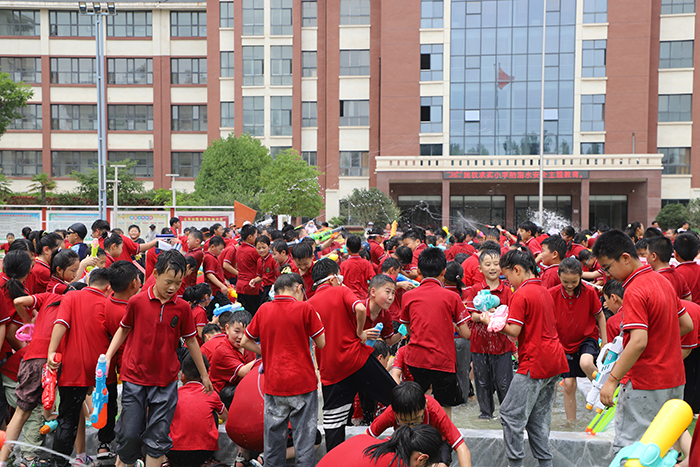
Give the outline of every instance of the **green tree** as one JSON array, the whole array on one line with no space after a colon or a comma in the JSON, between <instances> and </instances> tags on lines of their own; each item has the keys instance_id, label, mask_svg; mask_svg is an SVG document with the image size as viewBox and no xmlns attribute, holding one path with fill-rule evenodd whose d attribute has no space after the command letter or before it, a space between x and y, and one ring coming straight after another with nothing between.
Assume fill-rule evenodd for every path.
<instances>
[{"instance_id":1,"label":"green tree","mask_svg":"<svg viewBox=\"0 0 700 467\"><path fill-rule=\"evenodd\" d=\"M688 215L687 220L689 223L691 228L696 230L700 229L700 199L691 199L687 207Z\"/></svg>"},{"instance_id":2,"label":"green tree","mask_svg":"<svg viewBox=\"0 0 700 467\"><path fill-rule=\"evenodd\" d=\"M398 219L401 213L399 209L391 198L379 189L373 187L368 189L354 189L351 195L346 198L341 199L340 204L341 204L340 215L337 220L342 220L344 224L355 224L364 225L371 221L378 225L384 225Z\"/></svg>"},{"instance_id":3,"label":"green tree","mask_svg":"<svg viewBox=\"0 0 700 467\"><path fill-rule=\"evenodd\" d=\"M292 216L317 217L323 207L323 199L320 193L320 186L318 180L320 173L315 166L310 166L300 158L298 152L292 149L288 149L279 153L271 164L262 170L262 180L265 185L260 198L260 210L273 215L287 214Z\"/></svg>"},{"instance_id":4,"label":"green tree","mask_svg":"<svg viewBox=\"0 0 700 467\"><path fill-rule=\"evenodd\" d=\"M56 187L56 182L47 174L42 172L42 173L37 174L30 180L33 182L29 187L29 192L38 193L40 194L40 200L42 205L46 205L46 193L53 191Z\"/></svg>"},{"instance_id":5,"label":"green tree","mask_svg":"<svg viewBox=\"0 0 700 467\"><path fill-rule=\"evenodd\" d=\"M247 134L236 137L232 133L227 137L212 141L203 154L199 173L195 181L195 197L201 204L230 205L235 200L254 208L259 204L258 198L265 184L262 178L262 172L272 163L272 159L267 148L257 139Z\"/></svg>"},{"instance_id":6,"label":"green tree","mask_svg":"<svg viewBox=\"0 0 700 467\"><path fill-rule=\"evenodd\" d=\"M682 223L688 219L688 208L681 204L668 204L660 210L655 219L663 230L681 228Z\"/></svg>"},{"instance_id":7,"label":"green tree","mask_svg":"<svg viewBox=\"0 0 700 467\"><path fill-rule=\"evenodd\" d=\"M124 159L117 164L119 165L126 165L126 168L120 168L118 175L119 182L118 187L119 203L123 205L127 205L143 197L144 190L144 186L143 182L136 179L135 174L133 169L138 162L128 159ZM99 176L98 169L94 168L84 173L75 171L71 173L71 178L75 179L78 183L77 192L80 196L97 201L99 190ZM115 172L114 163L108 161L106 170L107 188L107 200L108 204L113 204L113 184L108 180L114 180Z\"/></svg>"},{"instance_id":8,"label":"green tree","mask_svg":"<svg viewBox=\"0 0 700 467\"><path fill-rule=\"evenodd\" d=\"M15 119L22 117L16 110L22 107L25 107L28 100L33 96L33 92L29 86L21 82L17 84L13 81L8 73L0 73L0 137L4 134L8 125Z\"/></svg>"},{"instance_id":9,"label":"green tree","mask_svg":"<svg viewBox=\"0 0 700 467\"><path fill-rule=\"evenodd\" d=\"M8 197L12 195L12 191L10 187L11 182L0 169L0 201L5 201Z\"/></svg>"}]
</instances>

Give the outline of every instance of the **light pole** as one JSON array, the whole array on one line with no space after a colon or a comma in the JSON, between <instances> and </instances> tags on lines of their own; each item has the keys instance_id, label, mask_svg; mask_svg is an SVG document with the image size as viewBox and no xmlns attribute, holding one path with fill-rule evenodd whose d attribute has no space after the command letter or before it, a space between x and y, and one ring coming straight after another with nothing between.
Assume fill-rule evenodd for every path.
<instances>
[{"instance_id":1,"label":"light pole","mask_svg":"<svg viewBox=\"0 0 700 467\"><path fill-rule=\"evenodd\" d=\"M107 180L113 183L113 196L114 208L113 206L114 214L114 220L113 225L117 226L116 225L118 220L118 184L120 183L118 179L118 172L119 168L126 168L126 165L113 165L114 169L115 169L114 180Z\"/></svg>"},{"instance_id":2,"label":"light pole","mask_svg":"<svg viewBox=\"0 0 700 467\"><path fill-rule=\"evenodd\" d=\"M97 97L98 143L98 166L99 182L98 203L99 215L101 219L106 219L107 205L106 182L106 163L107 159L106 140L106 120L105 115L106 107L106 103L104 75L104 44L102 30L102 17L116 15L115 3L111 2L102 3L96 2L79 2L79 10L81 15L95 16L96 22L95 38L96 42Z\"/></svg>"},{"instance_id":3,"label":"light pole","mask_svg":"<svg viewBox=\"0 0 700 467\"><path fill-rule=\"evenodd\" d=\"M540 227L545 228L544 224L543 201L543 175L544 153L544 112L545 98L544 94L545 78L546 36L546 30L547 0L543 0L543 15L542 38L542 55L541 78L541 100L540 105L541 117L539 153L539 198L538 202L539 214L539 221Z\"/></svg>"},{"instance_id":4,"label":"light pole","mask_svg":"<svg viewBox=\"0 0 700 467\"><path fill-rule=\"evenodd\" d=\"M175 215L176 201L176 192L174 184L176 178L180 176L179 174L166 174L167 177L171 177L172 202L173 216Z\"/></svg>"}]
</instances>

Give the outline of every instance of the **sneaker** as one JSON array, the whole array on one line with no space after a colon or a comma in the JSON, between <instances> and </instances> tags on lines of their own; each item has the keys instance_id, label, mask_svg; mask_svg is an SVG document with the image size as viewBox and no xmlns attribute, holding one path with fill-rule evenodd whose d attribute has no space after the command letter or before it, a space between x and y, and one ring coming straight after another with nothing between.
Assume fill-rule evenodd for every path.
<instances>
[{"instance_id":1,"label":"sneaker","mask_svg":"<svg viewBox=\"0 0 700 467\"><path fill-rule=\"evenodd\" d=\"M116 454L111 449L110 445L106 443L101 443L98 448L98 452L96 457L96 465L100 467L114 466L116 462ZM105 449L108 451L106 452L99 452L99 451Z\"/></svg>"},{"instance_id":2,"label":"sneaker","mask_svg":"<svg viewBox=\"0 0 700 467\"><path fill-rule=\"evenodd\" d=\"M85 460L79 459L79 458L75 460L74 465L76 466L80 466L95 467L96 465L94 461L90 456L85 456Z\"/></svg>"}]
</instances>

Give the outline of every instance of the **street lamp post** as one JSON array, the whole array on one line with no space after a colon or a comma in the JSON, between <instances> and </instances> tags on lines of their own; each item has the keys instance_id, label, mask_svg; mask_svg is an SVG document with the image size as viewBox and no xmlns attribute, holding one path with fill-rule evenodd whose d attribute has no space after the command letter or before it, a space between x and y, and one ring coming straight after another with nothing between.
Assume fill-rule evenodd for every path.
<instances>
[{"instance_id":1,"label":"street lamp post","mask_svg":"<svg viewBox=\"0 0 700 467\"><path fill-rule=\"evenodd\" d=\"M113 200L114 204L113 208L114 214L114 220L113 225L116 225L118 220L118 184L120 183L118 179L118 172L119 168L126 168L126 165L113 165L114 169L115 169L114 180L107 181L113 183Z\"/></svg>"},{"instance_id":2,"label":"street lamp post","mask_svg":"<svg viewBox=\"0 0 700 467\"><path fill-rule=\"evenodd\" d=\"M96 22L96 28L95 32L96 44L97 91L98 148L98 166L99 182L98 203L99 215L101 219L106 219L107 215L106 168L107 159L106 140L106 119L105 117L106 105L104 74L105 61L104 60L104 43L102 29L102 17L116 15L115 3L111 2L104 3L94 2L79 2L79 10L81 15L95 16Z\"/></svg>"},{"instance_id":3,"label":"street lamp post","mask_svg":"<svg viewBox=\"0 0 700 467\"><path fill-rule=\"evenodd\" d=\"M180 176L179 174L166 174L167 177L171 177L172 202L172 209L173 209L172 213L173 217L175 215L176 201L176 192L174 184L176 178Z\"/></svg>"}]
</instances>

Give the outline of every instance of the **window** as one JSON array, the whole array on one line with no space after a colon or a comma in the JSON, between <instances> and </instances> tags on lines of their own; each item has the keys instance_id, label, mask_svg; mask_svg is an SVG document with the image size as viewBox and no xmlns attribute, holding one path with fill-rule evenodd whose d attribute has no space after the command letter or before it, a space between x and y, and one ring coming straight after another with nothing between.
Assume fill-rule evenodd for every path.
<instances>
[{"instance_id":1,"label":"window","mask_svg":"<svg viewBox=\"0 0 700 467\"><path fill-rule=\"evenodd\" d=\"M234 77L234 52L230 51L224 51L220 53L220 77Z\"/></svg>"},{"instance_id":2,"label":"window","mask_svg":"<svg viewBox=\"0 0 700 467\"><path fill-rule=\"evenodd\" d=\"M658 153L663 154L662 162L663 166L662 174L690 174L690 169L691 157L690 159L691 148L688 147L684 148L657 148Z\"/></svg>"},{"instance_id":3,"label":"window","mask_svg":"<svg viewBox=\"0 0 700 467\"><path fill-rule=\"evenodd\" d=\"M264 0L243 0L242 5L242 17L243 27L242 36L260 36L264 35Z\"/></svg>"},{"instance_id":4,"label":"window","mask_svg":"<svg viewBox=\"0 0 700 467\"><path fill-rule=\"evenodd\" d=\"M420 156L439 156L443 155L443 144L420 144Z\"/></svg>"},{"instance_id":5,"label":"window","mask_svg":"<svg viewBox=\"0 0 700 467\"><path fill-rule=\"evenodd\" d=\"M302 51L302 77L317 77L317 51Z\"/></svg>"},{"instance_id":6,"label":"window","mask_svg":"<svg viewBox=\"0 0 700 467\"><path fill-rule=\"evenodd\" d=\"M172 131L207 131L207 105L172 105Z\"/></svg>"},{"instance_id":7,"label":"window","mask_svg":"<svg viewBox=\"0 0 700 467\"><path fill-rule=\"evenodd\" d=\"M96 80L95 58L50 58L50 80L51 84L94 84Z\"/></svg>"},{"instance_id":8,"label":"window","mask_svg":"<svg viewBox=\"0 0 700 467\"><path fill-rule=\"evenodd\" d=\"M340 69L339 76L369 76L370 72L370 50L340 50Z\"/></svg>"},{"instance_id":9,"label":"window","mask_svg":"<svg viewBox=\"0 0 700 467\"><path fill-rule=\"evenodd\" d=\"M370 0L340 0L340 25L370 25Z\"/></svg>"},{"instance_id":10,"label":"window","mask_svg":"<svg viewBox=\"0 0 700 467\"><path fill-rule=\"evenodd\" d=\"M317 0L302 0L302 27L317 27Z\"/></svg>"},{"instance_id":11,"label":"window","mask_svg":"<svg viewBox=\"0 0 700 467\"><path fill-rule=\"evenodd\" d=\"M317 118L317 101L311 102L302 102L302 127L318 127Z\"/></svg>"},{"instance_id":12,"label":"window","mask_svg":"<svg viewBox=\"0 0 700 467\"><path fill-rule=\"evenodd\" d=\"M420 75L420 81L443 81L443 44L422 44L420 47L421 56L420 64L421 68Z\"/></svg>"},{"instance_id":13,"label":"window","mask_svg":"<svg viewBox=\"0 0 700 467\"><path fill-rule=\"evenodd\" d=\"M293 56L292 46L271 46L270 49L271 58L270 62L271 72L271 85L292 85L292 54Z\"/></svg>"},{"instance_id":14,"label":"window","mask_svg":"<svg viewBox=\"0 0 700 467\"><path fill-rule=\"evenodd\" d=\"M264 83L264 46L243 46L242 49L243 59L242 63L243 67L243 86L262 86Z\"/></svg>"},{"instance_id":15,"label":"window","mask_svg":"<svg viewBox=\"0 0 700 467\"><path fill-rule=\"evenodd\" d=\"M604 143L581 143L581 155L589 155L604 154Z\"/></svg>"},{"instance_id":16,"label":"window","mask_svg":"<svg viewBox=\"0 0 700 467\"><path fill-rule=\"evenodd\" d=\"M692 95L690 94L675 94L673 95L659 95L659 107L658 122L672 122L691 121Z\"/></svg>"},{"instance_id":17,"label":"window","mask_svg":"<svg viewBox=\"0 0 700 467\"><path fill-rule=\"evenodd\" d=\"M50 36L69 37L95 37L95 32L94 17L89 15L82 15L77 11L49 11L50 29Z\"/></svg>"},{"instance_id":18,"label":"window","mask_svg":"<svg viewBox=\"0 0 700 467\"><path fill-rule=\"evenodd\" d=\"M176 12L172 11L170 17L171 37L206 37L207 33L206 15L206 11L180 11Z\"/></svg>"},{"instance_id":19,"label":"window","mask_svg":"<svg viewBox=\"0 0 700 467\"><path fill-rule=\"evenodd\" d=\"M8 73L13 81L18 82L22 81L26 83L38 84L41 83L41 58L4 57L0 57L0 72Z\"/></svg>"},{"instance_id":20,"label":"window","mask_svg":"<svg viewBox=\"0 0 700 467\"><path fill-rule=\"evenodd\" d=\"M253 96L247 97L243 96L243 132L255 136L264 136L264 125L265 121L264 106L264 96Z\"/></svg>"},{"instance_id":21,"label":"window","mask_svg":"<svg viewBox=\"0 0 700 467\"><path fill-rule=\"evenodd\" d=\"M583 23L607 23L607 0L584 0L584 4Z\"/></svg>"},{"instance_id":22,"label":"window","mask_svg":"<svg viewBox=\"0 0 700 467\"><path fill-rule=\"evenodd\" d=\"M535 195L530 196L516 195L514 198L514 207L515 221L514 225L518 225L522 222L530 219L534 213L539 212L539 197ZM572 197L568 195L558 196L551 196L545 195L543 198L543 209L553 212L565 219L572 219Z\"/></svg>"},{"instance_id":23,"label":"window","mask_svg":"<svg viewBox=\"0 0 700 467\"><path fill-rule=\"evenodd\" d=\"M234 28L234 1L221 1L220 4L220 28Z\"/></svg>"},{"instance_id":24,"label":"window","mask_svg":"<svg viewBox=\"0 0 700 467\"><path fill-rule=\"evenodd\" d=\"M661 0L661 14L671 14L694 13L695 11L695 0Z\"/></svg>"},{"instance_id":25,"label":"window","mask_svg":"<svg viewBox=\"0 0 700 467\"><path fill-rule=\"evenodd\" d=\"M466 217L473 219L477 222L492 225L503 224L506 220L506 196L499 195L491 196L450 196L450 216L459 219Z\"/></svg>"},{"instance_id":26,"label":"window","mask_svg":"<svg viewBox=\"0 0 700 467\"><path fill-rule=\"evenodd\" d=\"M29 104L24 107L16 108L16 112L22 116L22 118L12 120L7 127L7 129L23 130L42 130L42 104Z\"/></svg>"},{"instance_id":27,"label":"window","mask_svg":"<svg viewBox=\"0 0 700 467\"><path fill-rule=\"evenodd\" d=\"M340 160L340 176L357 177L365 177L369 176L369 153L366 151L339 151Z\"/></svg>"},{"instance_id":28,"label":"window","mask_svg":"<svg viewBox=\"0 0 700 467\"><path fill-rule=\"evenodd\" d=\"M606 40L582 40L583 47L582 56L582 77L606 77Z\"/></svg>"},{"instance_id":29,"label":"window","mask_svg":"<svg viewBox=\"0 0 700 467\"><path fill-rule=\"evenodd\" d=\"M420 132L423 133L438 133L442 132L442 107L443 99L440 95L433 97L421 97L421 106L420 113L421 117Z\"/></svg>"},{"instance_id":30,"label":"window","mask_svg":"<svg viewBox=\"0 0 700 467\"><path fill-rule=\"evenodd\" d=\"M292 132L292 96L273 96L270 99L271 136L291 136Z\"/></svg>"},{"instance_id":31,"label":"window","mask_svg":"<svg viewBox=\"0 0 700 467\"><path fill-rule=\"evenodd\" d=\"M117 15L107 16L107 37L152 37L152 11L119 11Z\"/></svg>"},{"instance_id":32,"label":"window","mask_svg":"<svg viewBox=\"0 0 700 467\"><path fill-rule=\"evenodd\" d=\"M0 167L6 176L28 176L38 174L42 172L42 151L26 151L2 150L0 153Z\"/></svg>"},{"instance_id":33,"label":"window","mask_svg":"<svg viewBox=\"0 0 700 467\"><path fill-rule=\"evenodd\" d=\"M290 146L272 146L268 149L270 150L270 154L273 159L277 157L280 153L291 148Z\"/></svg>"},{"instance_id":34,"label":"window","mask_svg":"<svg viewBox=\"0 0 700 467\"><path fill-rule=\"evenodd\" d=\"M581 95L581 131L605 131L605 94L600 94L598 95Z\"/></svg>"},{"instance_id":35,"label":"window","mask_svg":"<svg viewBox=\"0 0 700 467\"><path fill-rule=\"evenodd\" d=\"M14 10L4 9L0 11L0 36L40 36L40 14L39 10Z\"/></svg>"},{"instance_id":36,"label":"window","mask_svg":"<svg viewBox=\"0 0 700 467\"><path fill-rule=\"evenodd\" d=\"M221 128L234 128L234 102L221 102Z\"/></svg>"},{"instance_id":37,"label":"window","mask_svg":"<svg viewBox=\"0 0 700 467\"><path fill-rule=\"evenodd\" d=\"M340 100L340 113L339 126L369 126L369 100Z\"/></svg>"},{"instance_id":38,"label":"window","mask_svg":"<svg viewBox=\"0 0 700 467\"><path fill-rule=\"evenodd\" d=\"M303 151L301 154L301 159L306 162L311 166L317 166L317 152L315 151Z\"/></svg>"},{"instance_id":39,"label":"window","mask_svg":"<svg viewBox=\"0 0 700 467\"><path fill-rule=\"evenodd\" d=\"M292 8L293 0L271 0L271 35L292 35L293 32L292 27Z\"/></svg>"},{"instance_id":40,"label":"window","mask_svg":"<svg viewBox=\"0 0 700 467\"><path fill-rule=\"evenodd\" d=\"M51 129L56 130L93 131L97 130L97 105L64 105L62 104L56 105L51 105Z\"/></svg>"},{"instance_id":41,"label":"window","mask_svg":"<svg viewBox=\"0 0 700 467\"><path fill-rule=\"evenodd\" d=\"M153 178L153 151L108 151L108 161L116 163L123 161L127 159L138 162L131 171L138 178Z\"/></svg>"},{"instance_id":42,"label":"window","mask_svg":"<svg viewBox=\"0 0 700 467\"><path fill-rule=\"evenodd\" d=\"M69 177L74 171L84 173L97 168L97 151L52 151L52 177Z\"/></svg>"},{"instance_id":43,"label":"window","mask_svg":"<svg viewBox=\"0 0 700 467\"><path fill-rule=\"evenodd\" d=\"M184 178L196 178L200 169L202 158L202 152L171 152L171 169L173 173L177 173Z\"/></svg>"},{"instance_id":44,"label":"window","mask_svg":"<svg viewBox=\"0 0 700 467\"><path fill-rule=\"evenodd\" d=\"M113 131L153 131L153 105L108 105L108 130Z\"/></svg>"},{"instance_id":45,"label":"window","mask_svg":"<svg viewBox=\"0 0 700 467\"><path fill-rule=\"evenodd\" d=\"M613 228L625 228L628 223L628 200L626 195L589 195L589 214L588 225L596 225L605 224Z\"/></svg>"},{"instance_id":46,"label":"window","mask_svg":"<svg viewBox=\"0 0 700 467\"><path fill-rule=\"evenodd\" d=\"M171 84L207 84L207 58L173 58L171 61Z\"/></svg>"},{"instance_id":47,"label":"window","mask_svg":"<svg viewBox=\"0 0 700 467\"><path fill-rule=\"evenodd\" d=\"M421 28L443 28L443 11L444 9L443 0L421 0Z\"/></svg>"},{"instance_id":48,"label":"window","mask_svg":"<svg viewBox=\"0 0 700 467\"><path fill-rule=\"evenodd\" d=\"M660 55L659 68L688 68L693 67L693 57L694 41L690 40L691 41L664 41L660 42Z\"/></svg>"},{"instance_id":49,"label":"window","mask_svg":"<svg viewBox=\"0 0 700 467\"><path fill-rule=\"evenodd\" d=\"M153 84L153 62L151 58L107 58L107 84L130 85L134 84L143 85Z\"/></svg>"}]
</instances>

